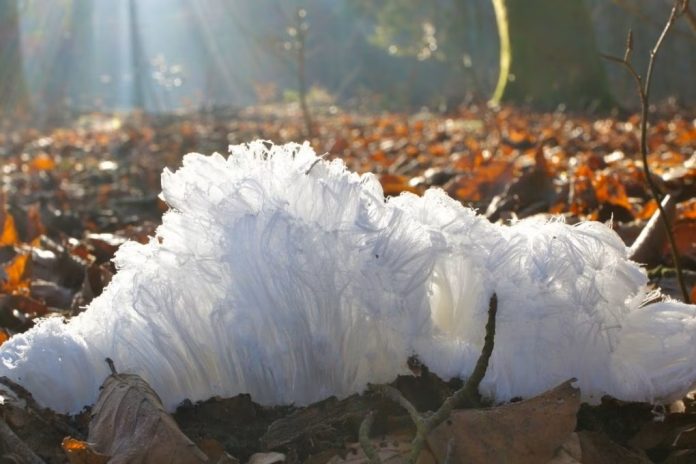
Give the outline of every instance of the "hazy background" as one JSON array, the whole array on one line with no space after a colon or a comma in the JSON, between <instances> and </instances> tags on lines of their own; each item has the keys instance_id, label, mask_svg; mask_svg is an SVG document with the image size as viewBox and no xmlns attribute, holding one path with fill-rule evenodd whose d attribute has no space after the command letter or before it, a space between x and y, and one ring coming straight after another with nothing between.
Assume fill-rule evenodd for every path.
<instances>
[{"instance_id":1,"label":"hazy background","mask_svg":"<svg viewBox=\"0 0 696 464\"><path fill-rule=\"evenodd\" d=\"M298 26L297 11L304 10L307 85L314 100L379 109L413 108L423 105L444 109L469 100L486 100L493 92L498 74L499 39L491 0L439 0L424 2L415 16L411 8L400 18L398 9L389 12L389 26L398 33L385 37L378 9L391 2L341 0L25 0L18 2L22 65L32 113L38 119L60 118L68 112L128 110L139 106L153 112L166 112L188 108L236 106L294 100L297 92L297 57L290 28ZM648 47L653 44L668 14L670 2L661 0L584 0L590 12L598 51L622 55L627 29L633 28L635 40L634 61L641 70L647 59ZM665 43L654 82L654 102L674 95L683 106L696 103L696 33L682 20ZM635 107L638 103L628 74L614 63L604 63L613 96L625 107Z\"/></svg>"}]
</instances>

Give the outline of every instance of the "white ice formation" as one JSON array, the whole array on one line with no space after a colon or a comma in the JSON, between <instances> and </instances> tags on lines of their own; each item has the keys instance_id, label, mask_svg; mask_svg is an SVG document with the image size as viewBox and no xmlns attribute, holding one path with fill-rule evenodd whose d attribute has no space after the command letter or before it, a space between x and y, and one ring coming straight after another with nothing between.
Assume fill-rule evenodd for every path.
<instances>
[{"instance_id":1,"label":"white ice formation","mask_svg":"<svg viewBox=\"0 0 696 464\"><path fill-rule=\"evenodd\" d=\"M626 248L614 231L595 221L572 226L556 221L523 220L509 227L494 224L433 188L420 197L408 193L386 200L376 177L348 172L341 161L321 161L308 145L271 146L256 142L231 148L232 156L188 154L179 170L162 174L163 197L171 208L149 244L125 243L116 255L117 274L103 294L69 322L49 317L28 332L13 337L0 348L0 373L24 385L40 403L61 412L76 412L94 401L108 370L104 358L111 357L120 371L141 374L159 394L169 410L185 399L198 400L247 392L263 404L305 404L333 395L343 396L362 390L368 382L387 382L406 370L406 358L415 354L440 377L468 376L482 347L489 300L494 291L499 298L495 348L481 391L498 400L535 395L569 378L577 378L585 400L592 401L606 394L625 400L658 401L680 397L696 384L696 307L670 301L645 305L647 277L638 265L628 260Z\"/></svg>"}]
</instances>

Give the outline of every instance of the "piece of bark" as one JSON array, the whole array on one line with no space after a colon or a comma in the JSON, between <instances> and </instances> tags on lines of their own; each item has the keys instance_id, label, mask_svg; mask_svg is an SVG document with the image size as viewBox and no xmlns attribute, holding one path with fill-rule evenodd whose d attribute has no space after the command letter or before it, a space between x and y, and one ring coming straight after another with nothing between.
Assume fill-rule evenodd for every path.
<instances>
[{"instance_id":1,"label":"piece of bark","mask_svg":"<svg viewBox=\"0 0 696 464\"><path fill-rule=\"evenodd\" d=\"M449 420L437 427L428 437L428 444L439 462L444 462L449 440L453 438L455 445L453 454L454 462L479 463L535 464L547 462L553 458L557 450L572 434L576 425L576 417L580 404L580 391L571 385L571 380L536 397L521 402L508 404L488 409L454 411Z\"/></svg>"},{"instance_id":2,"label":"piece of bark","mask_svg":"<svg viewBox=\"0 0 696 464\"><path fill-rule=\"evenodd\" d=\"M629 252L629 259L639 263L654 266L662 263L662 252L667 241L667 235L660 217L660 210L657 209L643 228L638 236L630 247ZM673 224L676 213L676 209L677 201L674 195L668 194L663 198L662 205L664 210L669 224Z\"/></svg>"}]
</instances>

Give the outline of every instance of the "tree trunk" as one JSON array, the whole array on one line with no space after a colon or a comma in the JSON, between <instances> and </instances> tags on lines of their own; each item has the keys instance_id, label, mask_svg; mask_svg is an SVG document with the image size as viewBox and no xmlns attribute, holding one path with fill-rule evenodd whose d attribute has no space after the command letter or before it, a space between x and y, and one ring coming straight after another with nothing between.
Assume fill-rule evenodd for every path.
<instances>
[{"instance_id":1,"label":"tree trunk","mask_svg":"<svg viewBox=\"0 0 696 464\"><path fill-rule=\"evenodd\" d=\"M139 23L138 9L135 0L129 0L129 17L130 37L132 68L133 81L132 92L132 105L134 109L144 110L146 104L145 97L145 93L147 65L144 53Z\"/></svg>"},{"instance_id":2,"label":"tree trunk","mask_svg":"<svg viewBox=\"0 0 696 464\"><path fill-rule=\"evenodd\" d=\"M500 74L493 101L528 104L543 109L552 109L562 103L570 108L609 107L612 101L600 57L595 45L594 34L589 14L582 0L493 0L500 37Z\"/></svg>"},{"instance_id":3,"label":"tree trunk","mask_svg":"<svg viewBox=\"0 0 696 464\"><path fill-rule=\"evenodd\" d=\"M0 112L7 113L15 113L22 110L26 110L28 100L22 62L21 37L19 23L18 0L0 0Z\"/></svg>"}]
</instances>

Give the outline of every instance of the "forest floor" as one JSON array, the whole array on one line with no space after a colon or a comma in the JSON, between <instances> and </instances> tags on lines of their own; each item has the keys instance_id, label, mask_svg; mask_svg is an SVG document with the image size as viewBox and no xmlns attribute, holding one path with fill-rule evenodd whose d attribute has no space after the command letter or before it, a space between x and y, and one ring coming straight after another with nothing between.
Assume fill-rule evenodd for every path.
<instances>
[{"instance_id":1,"label":"forest floor","mask_svg":"<svg viewBox=\"0 0 696 464\"><path fill-rule=\"evenodd\" d=\"M512 108L469 107L452 114L353 114L330 107L315 111L312 137L307 137L296 108L269 106L172 116L90 114L79 118L72 126L50 130L19 129L0 132L2 188L0 195L0 342L31 327L36 317L75 315L101 293L115 271L110 259L125 240L145 241L152 236L166 207L158 198L162 168L176 169L187 151L226 153L228 145L262 138L278 143L308 139L317 153L344 160L351 170L375 173L388 196L405 191L420 193L434 185L493 220L507 221L534 215L563 215L568 223L589 219L608 222L630 246L657 210L643 177L639 151L637 116L601 117L563 113L538 113ZM223 451L243 462L250 462L269 464L280 461L319 464L366 460L355 444L361 420L371 411L377 411L374 433L382 461L403 462L414 427L404 412L374 391L339 401L332 399L304 408L263 408L246 396L182 406L173 417L180 428L214 462L229 462ZM511 425L499 436L487 431L491 447L513 451L520 447L534 448L535 436L545 436L553 430L569 430L551 450L563 449L569 460L555 462L696 462L696 403L688 398L663 409L606 399L600 406L577 405L563 425L545 419L555 413L540 406L530 413L523 402L510 404ZM668 209L692 301L696 299L696 113L656 110L648 138L650 166L662 193L672 193ZM14 434L46 462L104 462L85 443L91 414L68 418L42 410L22 391L0 408L10 431L0 425L0 451L13 454L5 438ZM434 410L459 384L438 379L423 368L418 376L398 378L393 384L421 410ZM680 295L665 235L654 231L642 255L653 281L676 299ZM477 437L469 417L458 417L447 424L462 427L461 434ZM446 453L433 441L423 459L439 463ZM519 415L544 417L539 423L515 428ZM525 462L539 462L548 441ZM60 445L68 434L75 439Z\"/></svg>"}]
</instances>

